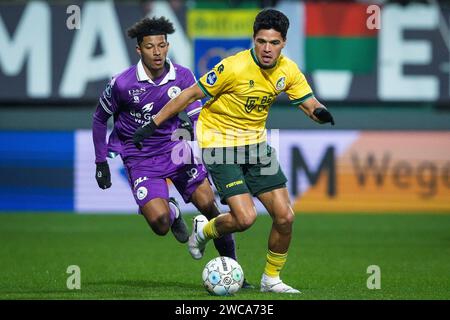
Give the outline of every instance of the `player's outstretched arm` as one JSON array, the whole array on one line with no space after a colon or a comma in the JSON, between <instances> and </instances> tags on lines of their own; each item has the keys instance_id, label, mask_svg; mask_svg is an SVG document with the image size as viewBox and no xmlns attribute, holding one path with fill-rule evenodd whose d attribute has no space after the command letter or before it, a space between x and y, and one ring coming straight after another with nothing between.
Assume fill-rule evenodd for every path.
<instances>
[{"instance_id":1,"label":"player's outstretched arm","mask_svg":"<svg viewBox=\"0 0 450 320\"><path fill-rule=\"evenodd\" d=\"M142 149L143 141L153 135L154 132L160 124L182 111L189 105L193 102L197 100L201 99L206 96L200 88L199 88L197 84L193 84L192 86L184 90L175 98L171 100L147 123L143 126L137 129L133 136L133 141L138 149Z\"/></svg>"},{"instance_id":2,"label":"player's outstretched arm","mask_svg":"<svg viewBox=\"0 0 450 320\"><path fill-rule=\"evenodd\" d=\"M333 117L326 107L319 102L315 97L311 97L313 98L308 99L300 104L299 108L303 111L313 120L321 124L328 123L332 123L330 124L335 125L335 123Z\"/></svg>"},{"instance_id":3,"label":"player's outstretched arm","mask_svg":"<svg viewBox=\"0 0 450 320\"><path fill-rule=\"evenodd\" d=\"M98 184L99 188L103 189L107 189L112 186L110 172L107 160L106 161L107 149L107 144L106 140L107 132L107 122L111 115L111 114L107 112L100 102L99 103L93 117L92 132L93 139L96 158L95 161L96 166L95 177Z\"/></svg>"}]
</instances>

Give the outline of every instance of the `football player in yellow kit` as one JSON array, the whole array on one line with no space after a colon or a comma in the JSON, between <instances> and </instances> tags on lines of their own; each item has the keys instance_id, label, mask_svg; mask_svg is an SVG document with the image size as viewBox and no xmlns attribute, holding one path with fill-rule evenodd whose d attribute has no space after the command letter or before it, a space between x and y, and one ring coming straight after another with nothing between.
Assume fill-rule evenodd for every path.
<instances>
[{"instance_id":1,"label":"football player in yellow kit","mask_svg":"<svg viewBox=\"0 0 450 320\"><path fill-rule=\"evenodd\" d=\"M286 36L290 21L282 12L272 9L265 9L256 16L253 28L254 48L240 52L221 61L209 72L201 77L196 84L186 89L178 96L167 103L164 107L153 119L137 130L134 136L134 142L139 149L143 140L152 135L156 128L166 120L182 111L188 105L194 101L208 96L209 100L203 107L197 125L197 139L202 152L203 161L207 168L219 193L222 203L227 203L231 211L208 221L203 215L195 216L192 234L189 239L189 250L194 259L200 259L203 255L207 241L218 238L226 234L243 231L249 228L254 222L257 215L252 197L256 197L263 203L273 220L269 237L265 268L261 281L261 292L300 293L300 291L284 283L278 276L286 261L291 238L294 215L286 186L287 180L277 161L274 149L267 144L265 127L269 109L277 96L283 91L287 94L292 104L297 106L316 122L334 124L334 119L327 109L316 99L305 77L294 62L281 54L286 42Z\"/></svg>"}]
</instances>

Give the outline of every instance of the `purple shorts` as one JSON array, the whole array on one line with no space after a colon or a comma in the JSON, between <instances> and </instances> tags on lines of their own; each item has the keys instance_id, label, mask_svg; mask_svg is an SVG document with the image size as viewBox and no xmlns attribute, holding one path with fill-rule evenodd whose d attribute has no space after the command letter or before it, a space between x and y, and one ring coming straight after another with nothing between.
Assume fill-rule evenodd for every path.
<instances>
[{"instance_id":1,"label":"purple shorts","mask_svg":"<svg viewBox=\"0 0 450 320\"><path fill-rule=\"evenodd\" d=\"M203 165L195 162L191 155L190 163L174 163L171 158L171 152L168 153L143 159L127 159L124 163L135 200L139 207L143 207L148 202L153 199L158 198L169 199L169 193L166 179L170 179L186 203L190 202L191 197L193 193L197 188L207 177L207 172Z\"/></svg>"}]
</instances>

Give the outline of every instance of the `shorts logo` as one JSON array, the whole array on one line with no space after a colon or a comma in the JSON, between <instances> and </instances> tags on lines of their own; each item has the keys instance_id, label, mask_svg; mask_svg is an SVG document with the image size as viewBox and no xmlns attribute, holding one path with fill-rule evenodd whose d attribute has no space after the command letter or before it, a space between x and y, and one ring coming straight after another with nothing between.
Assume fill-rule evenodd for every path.
<instances>
[{"instance_id":1,"label":"shorts logo","mask_svg":"<svg viewBox=\"0 0 450 320\"><path fill-rule=\"evenodd\" d=\"M190 177L189 181L193 181L192 180L197 178L198 176L198 170L195 168L191 168L191 169L186 171L186 174Z\"/></svg>"},{"instance_id":2,"label":"shorts logo","mask_svg":"<svg viewBox=\"0 0 450 320\"><path fill-rule=\"evenodd\" d=\"M216 71L212 71L207 75L206 80L207 84L212 85L214 85L215 84L217 80L217 76L215 72Z\"/></svg>"},{"instance_id":3,"label":"shorts logo","mask_svg":"<svg viewBox=\"0 0 450 320\"><path fill-rule=\"evenodd\" d=\"M238 180L227 184L226 187L227 189L244 183L243 182L242 180Z\"/></svg>"},{"instance_id":4,"label":"shorts logo","mask_svg":"<svg viewBox=\"0 0 450 320\"><path fill-rule=\"evenodd\" d=\"M142 200L146 197L148 192L146 187L142 187L144 186L140 187L139 187L136 192L136 197L137 195L138 200Z\"/></svg>"},{"instance_id":5,"label":"shorts logo","mask_svg":"<svg viewBox=\"0 0 450 320\"><path fill-rule=\"evenodd\" d=\"M285 87L285 77L281 77L281 79L280 77L276 84L276 89L279 90L283 90Z\"/></svg>"},{"instance_id":6,"label":"shorts logo","mask_svg":"<svg viewBox=\"0 0 450 320\"><path fill-rule=\"evenodd\" d=\"M176 97L181 93L181 89L177 86L173 86L169 88L167 92L168 96L172 99Z\"/></svg>"},{"instance_id":7,"label":"shorts logo","mask_svg":"<svg viewBox=\"0 0 450 320\"><path fill-rule=\"evenodd\" d=\"M135 188L141 183L149 179L146 177L140 177L134 181L134 188Z\"/></svg>"}]
</instances>

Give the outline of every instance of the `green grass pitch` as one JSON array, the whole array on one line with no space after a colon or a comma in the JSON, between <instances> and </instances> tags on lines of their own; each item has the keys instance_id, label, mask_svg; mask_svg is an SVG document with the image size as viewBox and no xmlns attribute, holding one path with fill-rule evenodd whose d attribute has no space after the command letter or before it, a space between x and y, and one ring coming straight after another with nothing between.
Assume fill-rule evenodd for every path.
<instances>
[{"instance_id":1,"label":"green grass pitch","mask_svg":"<svg viewBox=\"0 0 450 320\"><path fill-rule=\"evenodd\" d=\"M258 288L249 290L241 290L232 297L211 297L202 287L201 272L206 262L218 255L212 243L208 244L205 256L201 261L192 260L187 250L187 245L178 244L171 233L162 238L153 234L142 217L135 215L84 215L62 214L21 214L0 214L0 299L151 299L164 300L171 299L348 299L450 299L450 215L417 214L413 215L369 215L303 214L297 215L287 263L282 273L283 281L303 291L302 295L286 295L259 293L259 281L264 267L267 239L271 221L267 215L258 216L256 223L248 230L236 235L238 257L247 279ZM81 290L67 290L66 283L68 276L66 268L71 265L78 265L81 270ZM371 265L378 265L381 270L381 289L369 290L366 285L369 275L366 268ZM191 216L185 215L190 227Z\"/></svg>"}]
</instances>

